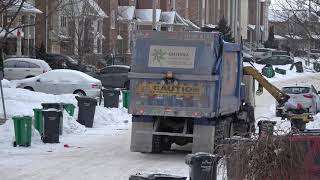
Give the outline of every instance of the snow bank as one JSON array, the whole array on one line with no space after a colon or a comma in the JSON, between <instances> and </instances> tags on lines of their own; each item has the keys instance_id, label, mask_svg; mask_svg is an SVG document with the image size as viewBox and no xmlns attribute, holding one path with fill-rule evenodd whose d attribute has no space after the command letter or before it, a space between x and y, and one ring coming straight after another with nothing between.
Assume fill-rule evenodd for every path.
<instances>
[{"instance_id":1,"label":"snow bank","mask_svg":"<svg viewBox=\"0 0 320 180\"><path fill-rule=\"evenodd\" d=\"M13 122L12 117L15 116L30 116L34 118L33 108L42 108L41 103L70 103L76 105L74 116L70 116L65 110L63 113L63 134L60 138L60 145L48 144L43 144L40 135L37 130L32 127L32 138L31 149L37 149L36 152L50 148L58 149L55 147L61 147L61 143L79 143L82 136L104 133L114 129L119 129L123 128L127 129L131 121L131 115L128 114L127 109L123 108L113 108L109 109L101 106L97 106L95 116L93 128L87 128L77 122L77 117L78 113L77 102L74 95L70 94L60 95L53 95L16 88L3 88L7 115L8 119L4 125L0 125L0 149L8 151L12 151L12 143L15 139ZM12 82L4 81L8 86L5 87L12 87ZM2 108L0 108L0 116L3 117ZM1 107L2 107L1 101L0 102Z\"/></svg>"}]
</instances>

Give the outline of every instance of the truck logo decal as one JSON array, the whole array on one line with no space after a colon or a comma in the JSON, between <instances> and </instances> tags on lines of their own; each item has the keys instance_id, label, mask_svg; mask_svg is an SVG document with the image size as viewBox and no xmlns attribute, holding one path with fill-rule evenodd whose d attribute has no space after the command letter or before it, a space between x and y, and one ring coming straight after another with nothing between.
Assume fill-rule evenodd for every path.
<instances>
[{"instance_id":1,"label":"truck logo decal","mask_svg":"<svg viewBox=\"0 0 320 180\"><path fill-rule=\"evenodd\" d=\"M151 45L149 53L149 60L148 65L149 67L168 68L177 68L192 69L194 68L196 51L196 47L189 47L171 46L167 46Z\"/></svg>"},{"instance_id":2,"label":"truck logo decal","mask_svg":"<svg viewBox=\"0 0 320 180\"><path fill-rule=\"evenodd\" d=\"M165 58L166 52L165 52L161 49L154 49L153 53L152 54L154 63L158 63L161 64L161 60L162 62Z\"/></svg>"}]
</instances>

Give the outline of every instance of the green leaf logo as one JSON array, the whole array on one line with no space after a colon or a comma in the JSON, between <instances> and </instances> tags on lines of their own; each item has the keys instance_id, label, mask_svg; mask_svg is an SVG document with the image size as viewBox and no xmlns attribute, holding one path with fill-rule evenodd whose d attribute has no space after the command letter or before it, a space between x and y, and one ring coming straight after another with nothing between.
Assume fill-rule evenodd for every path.
<instances>
[{"instance_id":1,"label":"green leaf logo","mask_svg":"<svg viewBox=\"0 0 320 180\"><path fill-rule=\"evenodd\" d=\"M165 59L166 52L161 49L154 49L153 54L152 52L153 60L153 61L158 63L161 64L161 61Z\"/></svg>"}]
</instances>

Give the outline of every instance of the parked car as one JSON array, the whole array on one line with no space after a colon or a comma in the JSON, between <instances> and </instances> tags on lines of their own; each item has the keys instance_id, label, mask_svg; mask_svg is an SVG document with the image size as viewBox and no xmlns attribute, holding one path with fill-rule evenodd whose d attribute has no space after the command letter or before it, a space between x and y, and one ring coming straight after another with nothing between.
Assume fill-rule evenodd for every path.
<instances>
[{"instance_id":1,"label":"parked car","mask_svg":"<svg viewBox=\"0 0 320 180\"><path fill-rule=\"evenodd\" d=\"M252 55L254 59L259 59L263 57L266 52L274 51L276 49L266 48L257 48L256 50L252 52Z\"/></svg>"},{"instance_id":2,"label":"parked car","mask_svg":"<svg viewBox=\"0 0 320 180\"><path fill-rule=\"evenodd\" d=\"M130 71L130 67L129 66L121 65L110 65L112 66L108 66L100 70L99 72L95 73L87 73L98 79L102 82L103 87L120 88L124 88L129 89L129 85L128 72Z\"/></svg>"},{"instance_id":3,"label":"parked car","mask_svg":"<svg viewBox=\"0 0 320 180\"><path fill-rule=\"evenodd\" d=\"M34 77L43 73L47 72L51 70L51 68L45 61L36 59L28 58L9 58L4 61L4 77L9 80L25 79L26 78Z\"/></svg>"},{"instance_id":4,"label":"parked car","mask_svg":"<svg viewBox=\"0 0 320 180\"><path fill-rule=\"evenodd\" d=\"M45 60L52 68L53 69L67 69L80 70L80 68L78 64L78 61L71 57L66 55L60 54L39 54L38 53L37 58Z\"/></svg>"},{"instance_id":5,"label":"parked car","mask_svg":"<svg viewBox=\"0 0 320 180\"><path fill-rule=\"evenodd\" d=\"M253 63L254 61L253 56L250 55L250 54L243 52L243 62L249 62Z\"/></svg>"},{"instance_id":6,"label":"parked car","mask_svg":"<svg viewBox=\"0 0 320 180\"><path fill-rule=\"evenodd\" d=\"M273 55L275 56L270 56L262 59L256 60L256 63L259 64L263 64L280 65L292 64L294 63L294 59L292 57L283 55Z\"/></svg>"},{"instance_id":7,"label":"parked car","mask_svg":"<svg viewBox=\"0 0 320 180\"><path fill-rule=\"evenodd\" d=\"M264 53L263 56L263 57L267 57L277 55L283 55L290 56L290 53L287 51L280 51L277 50L273 51L269 51Z\"/></svg>"},{"instance_id":8,"label":"parked car","mask_svg":"<svg viewBox=\"0 0 320 180\"><path fill-rule=\"evenodd\" d=\"M279 107L277 103L276 106L276 116L281 116L284 111L288 111L296 114L309 113L316 114L319 112L320 108L320 98L318 94L319 94L312 84L311 86L290 86L284 87L283 86L282 91L286 93L290 96L290 98L283 108Z\"/></svg>"},{"instance_id":9,"label":"parked car","mask_svg":"<svg viewBox=\"0 0 320 180\"><path fill-rule=\"evenodd\" d=\"M318 49L311 49L309 55L310 53L310 57L314 58L312 59L316 59L320 58L320 50Z\"/></svg>"},{"instance_id":10,"label":"parked car","mask_svg":"<svg viewBox=\"0 0 320 180\"><path fill-rule=\"evenodd\" d=\"M101 81L90 76L82 72L76 71L74 70L60 69L58 70L53 70L35 77L28 79L17 81L15 82L19 85L16 87L27 89L33 91L41 92L51 94L77 94L81 96L97 97L100 95L100 91L102 86Z\"/></svg>"}]
</instances>

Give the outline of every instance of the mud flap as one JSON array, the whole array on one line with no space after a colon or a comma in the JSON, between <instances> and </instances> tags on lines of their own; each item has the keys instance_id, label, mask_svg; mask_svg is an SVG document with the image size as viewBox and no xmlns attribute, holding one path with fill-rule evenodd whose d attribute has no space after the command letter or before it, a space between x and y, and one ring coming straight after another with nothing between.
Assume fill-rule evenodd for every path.
<instances>
[{"instance_id":1,"label":"mud flap","mask_svg":"<svg viewBox=\"0 0 320 180\"><path fill-rule=\"evenodd\" d=\"M194 121L193 134L193 142L192 153L201 152L213 153L214 152L215 134L215 126L214 122L209 120L209 119L197 119Z\"/></svg>"},{"instance_id":2,"label":"mud flap","mask_svg":"<svg viewBox=\"0 0 320 180\"><path fill-rule=\"evenodd\" d=\"M131 145L130 150L133 152L152 152L152 148L153 134L152 136L153 131L153 127L154 121L152 117L148 116L133 116L132 119Z\"/></svg>"}]
</instances>

